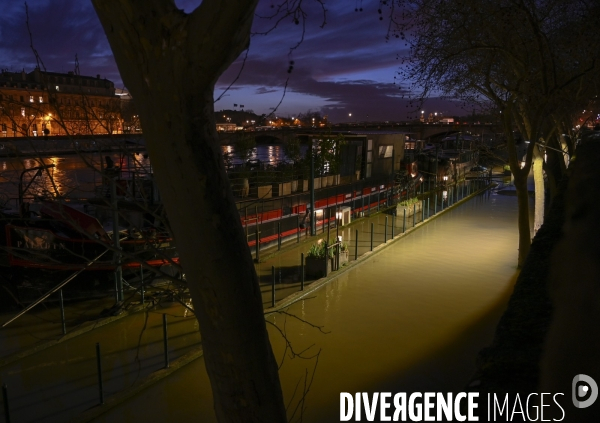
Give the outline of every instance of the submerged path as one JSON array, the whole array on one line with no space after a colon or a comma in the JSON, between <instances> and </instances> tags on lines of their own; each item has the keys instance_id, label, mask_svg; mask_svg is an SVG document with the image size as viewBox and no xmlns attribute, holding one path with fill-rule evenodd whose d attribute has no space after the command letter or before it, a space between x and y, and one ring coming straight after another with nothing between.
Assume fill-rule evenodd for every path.
<instances>
[{"instance_id":1,"label":"submerged path","mask_svg":"<svg viewBox=\"0 0 600 423\"><path fill-rule=\"evenodd\" d=\"M310 386L304 405L304 421L327 422L339 419L339 392L412 391L443 391L462 390L474 371L477 352L491 341L495 327L510 294L516 273L517 235L516 225L517 209L516 198L491 194L482 195L457 207L389 246L363 263L347 271L309 297L294 304L286 310L288 314L271 314L269 320L284 329L296 352L308 348L305 355L310 356L320 351L319 359L292 359L279 332L271 327L270 334L276 357L284 360L281 375L285 398L290 402L289 415L298 406L306 377ZM195 361L95 420L99 422L119 422L202 418L203 422L215 421L210 390L202 359ZM323 326L324 334L310 325Z\"/></svg>"},{"instance_id":2,"label":"submerged path","mask_svg":"<svg viewBox=\"0 0 600 423\"><path fill-rule=\"evenodd\" d=\"M339 413L339 392L374 391L446 390L461 389L472 373L477 351L488 343L512 286L516 260L516 198L492 194L484 194L454 208L348 270L324 287L288 308L288 312L314 325L323 326L325 335L308 324L281 313L270 315L269 320L285 330L295 350L300 351L312 345L306 355L321 352L306 404L305 421L332 421ZM174 305L163 309L133 315L0 368L0 380L8 385L12 421L66 421L98 403L98 393L95 345L99 341L102 347L105 396L116 395L139 380L163 367L162 313L168 313L170 360L176 359L201 344L196 321L182 307ZM140 420L161 421L202 416L204 421L214 421L211 395L202 359L195 361L94 421L126 422ZM45 322L36 324L36 319L57 319L56 309L25 318L16 328L1 332L2 355L31 345L36 336L60 337L60 326ZM298 404L300 394L292 395L298 381L313 372L315 360L289 359L289 352L281 372L285 395L292 409ZM384 240L385 215L378 214L342 231L352 250L356 229L360 229L359 254L370 249L370 223L376 227L375 246ZM299 262L300 252L308 249L307 243L288 247L257 265L257 271L268 278L272 267L293 269ZM284 344L279 332L269 325L271 338L277 357L283 358ZM299 281L290 280L276 286L278 299L298 289ZM263 290L266 307L270 300L270 284L265 283ZM73 309L71 315L84 311Z\"/></svg>"}]
</instances>

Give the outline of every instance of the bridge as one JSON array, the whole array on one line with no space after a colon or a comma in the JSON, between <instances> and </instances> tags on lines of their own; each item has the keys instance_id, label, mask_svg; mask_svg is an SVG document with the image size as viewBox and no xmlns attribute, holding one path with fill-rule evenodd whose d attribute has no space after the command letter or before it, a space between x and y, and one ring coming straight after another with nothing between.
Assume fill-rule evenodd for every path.
<instances>
[{"instance_id":1,"label":"bridge","mask_svg":"<svg viewBox=\"0 0 600 423\"><path fill-rule=\"evenodd\" d=\"M469 133L479 136L490 136L503 131L499 124L452 124L430 123L409 123L405 124L393 123L386 124L365 122L367 123L359 123L339 124L331 127L331 132L351 132L358 133L381 132L393 132L410 134L412 138L434 142L458 133ZM321 134L330 130L327 128L318 129L301 127L297 128L285 127L250 132L255 136L257 143L267 144L274 143L284 143L289 139L299 134ZM222 145L233 145L240 135L248 132L219 132L220 141Z\"/></svg>"}]
</instances>

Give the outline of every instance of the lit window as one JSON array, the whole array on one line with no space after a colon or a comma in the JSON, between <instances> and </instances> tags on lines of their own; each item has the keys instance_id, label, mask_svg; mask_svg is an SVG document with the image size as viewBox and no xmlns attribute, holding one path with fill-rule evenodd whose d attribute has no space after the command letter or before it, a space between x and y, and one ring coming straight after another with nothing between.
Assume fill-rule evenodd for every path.
<instances>
[{"instance_id":1,"label":"lit window","mask_svg":"<svg viewBox=\"0 0 600 423\"><path fill-rule=\"evenodd\" d=\"M25 117L25 108L21 108L21 116Z\"/></svg>"},{"instance_id":2,"label":"lit window","mask_svg":"<svg viewBox=\"0 0 600 423\"><path fill-rule=\"evenodd\" d=\"M59 87L57 84L55 88L57 92L58 90L59 92Z\"/></svg>"},{"instance_id":3,"label":"lit window","mask_svg":"<svg viewBox=\"0 0 600 423\"><path fill-rule=\"evenodd\" d=\"M43 96L39 96L39 103L43 103Z\"/></svg>"},{"instance_id":4,"label":"lit window","mask_svg":"<svg viewBox=\"0 0 600 423\"><path fill-rule=\"evenodd\" d=\"M30 98L30 102L33 103L34 101L34 96L31 95Z\"/></svg>"}]
</instances>

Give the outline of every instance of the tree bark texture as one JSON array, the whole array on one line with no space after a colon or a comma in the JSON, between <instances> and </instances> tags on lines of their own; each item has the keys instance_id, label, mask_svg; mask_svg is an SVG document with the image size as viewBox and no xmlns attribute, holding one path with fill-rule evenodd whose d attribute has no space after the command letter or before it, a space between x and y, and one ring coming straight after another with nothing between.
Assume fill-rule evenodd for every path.
<instances>
[{"instance_id":1,"label":"tree bark texture","mask_svg":"<svg viewBox=\"0 0 600 423\"><path fill-rule=\"evenodd\" d=\"M533 161L532 165L534 177L535 195L534 218L534 236L542 225L544 221L545 193L543 170L544 159L537 146L534 149Z\"/></svg>"},{"instance_id":2,"label":"tree bark texture","mask_svg":"<svg viewBox=\"0 0 600 423\"><path fill-rule=\"evenodd\" d=\"M523 167L521 169L521 161L518 155L518 150L512 129L510 114L504 113L502 119L505 134L507 138L507 147L509 155L509 162L517 195L518 203L518 227L519 235L518 258L518 268L522 267L529 252L531 244L531 240L529 216L529 201L527 183L527 178L531 167L534 143L529 143Z\"/></svg>"},{"instance_id":3,"label":"tree bark texture","mask_svg":"<svg viewBox=\"0 0 600 423\"><path fill-rule=\"evenodd\" d=\"M172 0L92 0L107 35L122 77L133 98L140 117L148 150L184 268L201 332L206 368L211 382L217 418L223 422L284 422L286 418L277 367L267 334L257 276L225 171L214 120L213 96L214 84L220 75L249 43L250 28L257 1L205 0L189 15L177 9Z\"/></svg>"}]
</instances>

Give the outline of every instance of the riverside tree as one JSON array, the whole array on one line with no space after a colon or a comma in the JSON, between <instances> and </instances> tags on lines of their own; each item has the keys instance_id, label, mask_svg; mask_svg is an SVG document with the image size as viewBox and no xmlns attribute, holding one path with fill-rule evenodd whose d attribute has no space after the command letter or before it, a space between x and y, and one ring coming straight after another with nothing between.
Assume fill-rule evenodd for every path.
<instances>
[{"instance_id":1,"label":"riverside tree","mask_svg":"<svg viewBox=\"0 0 600 423\"><path fill-rule=\"evenodd\" d=\"M536 188L536 210L535 229L539 228L543 219L544 192L543 177L543 151L538 148L549 140L560 136L558 122L564 122L565 113L571 113L591 98L595 93L580 89L598 74L598 64L594 52L599 44L594 24L598 15L598 4L587 0L497 0L491 1L467 0L455 1L433 0L398 0L380 2L391 7L391 24L390 36L405 40L411 51L400 71L406 79L414 81L419 100L432 95L440 95L461 100L467 103L490 103L499 111L507 143L509 162L518 196L519 211L518 215L519 243L518 267L522 266L529 251L531 241L530 232L527 178L533 165ZM520 132L523 140L528 142L524 158L519 157L515 128Z\"/></svg>"},{"instance_id":2,"label":"riverside tree","mask_svg":"<svg viewBox=\"0 0 600 423\"><path fill-rule=\"evenodd\" d=\"M258 0L205 0L189 14L179 10L172 0L92 0L105 31L123 80L133 96L158 184L178 247L201 332L206 367L211 383L218 421L286 422L286 413L276 364L267 334L257 276L225 171L214 119L213 94L215 83L224 70L249 46L251 25ZM286 2L279 10L296 20L300 19L302 1Z\"/></svg>"}]
</instances>

